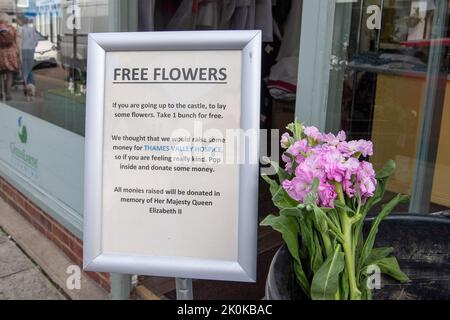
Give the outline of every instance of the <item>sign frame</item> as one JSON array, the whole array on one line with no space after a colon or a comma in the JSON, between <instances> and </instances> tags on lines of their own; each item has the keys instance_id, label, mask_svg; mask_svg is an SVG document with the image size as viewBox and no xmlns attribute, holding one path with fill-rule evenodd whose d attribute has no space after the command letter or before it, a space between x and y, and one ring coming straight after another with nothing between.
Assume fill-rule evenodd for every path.
<instances>
[{"instance_id":1,"label":"sign frame","mask_svg":"<svg viewBox=\"0 0 450 320\"><path fill-rule=\"evenodd\" d=\"M246 30L244 31L201 31L155 32L105 33L91 33L88 37L88 60L85 149L84 196L83 268L87 271L94 271L185 278L251 282L256 282L257 232L258 216L259 152L260 90L261 40L261 30ZM186 257L134 255L102 251L102 214L104 118L106 56L107 52L122 51L178 51L210 50L242 50L241 87L241 112L240 129L255 131L257 143L249 144L246 151L247 161L239 166L238 257L236 261L231 261ZM241 146L245 146L245 137L241 137Z\"/></svg>"}]
</instances>

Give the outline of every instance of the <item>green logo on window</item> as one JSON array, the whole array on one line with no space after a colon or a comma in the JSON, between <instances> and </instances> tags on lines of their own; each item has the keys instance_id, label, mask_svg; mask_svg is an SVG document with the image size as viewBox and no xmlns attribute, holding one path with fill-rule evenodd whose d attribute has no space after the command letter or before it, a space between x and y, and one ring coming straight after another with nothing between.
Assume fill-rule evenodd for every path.
<instances>
[{"instance_id":1,"label":"green logo on window","mask_svg":"<svg viewBox=\"0 0 450 320\"><path fill-rule=\"evenodd\" d=\"M27 129L25 125L23 125L22 121L22 117L21 115L18 119L19 132L18 133L19 138L22 143L25 144L27 143L28 136Z\"/></svg>"}]
</instances>

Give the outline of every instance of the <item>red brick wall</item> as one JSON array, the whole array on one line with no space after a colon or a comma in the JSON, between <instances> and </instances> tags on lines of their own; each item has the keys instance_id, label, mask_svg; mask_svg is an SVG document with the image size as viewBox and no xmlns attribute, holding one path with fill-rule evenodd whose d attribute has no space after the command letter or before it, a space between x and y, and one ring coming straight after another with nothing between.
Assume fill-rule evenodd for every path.
<instances>
[{"instance_id":1,"label":"red brick wall","mask_svg":"<svg viewBox=\"0 0 450 320\"><path fill-rule=\"evenodd\" d=\"M0 197L2 198L16 210L37 229L60 248L73 262L82 268L83 246L82 241L80 240L58 222L29 200L21 193L0 176ZM109 292L110 290L110 277L109 273L86 272L91 278Z\"/></svg>"}]
</instances>

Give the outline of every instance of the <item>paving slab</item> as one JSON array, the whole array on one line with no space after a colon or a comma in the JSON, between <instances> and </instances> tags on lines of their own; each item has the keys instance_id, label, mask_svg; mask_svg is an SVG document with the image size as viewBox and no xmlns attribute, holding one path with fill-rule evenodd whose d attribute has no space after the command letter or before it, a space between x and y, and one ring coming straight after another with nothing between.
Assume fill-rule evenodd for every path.
<instances>
[{"instance_id":1,"label":"paving slab","mask_svg":"<svg viewBox=\"0 0 450 320\"><path fill-rule=\"evenodd\" d=\"M0 278L0 300L65 300L65 298L43 274L37 267L32 267L34 268Z\"/></svg>"},{"instance_id":2,"label":"paving slab","mask_svg":"<svg viewBox=\"0 0 450 320\"><path fill-rule=\"evenodd\" d=\"M8 239L6 235L2 234L4 235L0 235L0 278L32 268L34 265L14 243Z\"/></svg>"},{"instance_id":3,"label":"paving slab","mask_svg":"<svg viewBox=\"0 0 450 320\"><path fill-rule=\"evenodd\" d=\"M0 243L2 243L8 240L8 239L5 233L0 229Z\"/></svg>"},{"instance_id":4,"label":"paving slab","mask_svg":"<svg viewBox=\"0 0 450 320\"><path fill-rule=\"evenodd\" d=\"M66 283L68 275L66 272L68 267L75 265L67 256L63 254L55 244L51 242L37 230L17 212L0 198L0 227L11 236L15 243L20 246L34 262L34 263L42 268L49 277L60 289L64 290L65 294L72 299L91 300L100 300L109 299L108 293L91 279L83 272L81 275L81 289L77 290L70 290L66 287ZM6 239L0 235L0 243ZM0 253L0 260L4 255ZM2 290L0 284L0 291Z\"/></svg>"}]
</instances>

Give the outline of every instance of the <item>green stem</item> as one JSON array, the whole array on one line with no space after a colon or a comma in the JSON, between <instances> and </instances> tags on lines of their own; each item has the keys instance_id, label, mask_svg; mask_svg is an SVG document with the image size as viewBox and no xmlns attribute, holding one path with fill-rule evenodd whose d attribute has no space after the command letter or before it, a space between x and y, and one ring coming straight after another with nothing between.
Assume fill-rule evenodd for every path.
<instances>
[{"instance_id":1,"label":"green stem","mask_svg":"<svg viewBox=\"0 0 450 320\"><path fill-rule=\"evenodd\" d=\"M361 293L358 288L356 279L355 268L355 258L352 242L352 226L349 218L346 212L343 212L342 217L342 225L344 236L344 242L343 247L345 259L346 266L348 271L349 278L350 298L352 300L361 300Z\"/></svg>"},{"instance_id":2,"label":"green stem","mask_svg":"<svg viewBox=\"0 0 450 320\"><path fill-rule=\"evenodd\" d=\"M321 235L327 257L333 254L333 250L331 242L329 235L325 232L321 233Z\"/></svg>"},{"instance_id":3,"label":"green stem","mask_svg":"<svg viewBox=\"0 0 450 320\"><path fill-rule=\"evenodd\" d=\"M326 221L328 226L333 233L337 236L339 241L343 240L343 236L342 233L336 224L328 217L326 213L322 216L324 216L325 220Z\"/></svg>"},{"instance_id":4,"label":"green stem","mask_svg":"<svg viewBox=\"0 0 450 320\"><path fill-rule=\"evenodd\" d=\"M352 217L352 225L358 222L362 219L363 215L361 213L361 206L362 204L361 197L362 196L358 195L358 204L357 211L354 217ZM356 229L358 228L354 228L353 233L353 241L352 248L353 252L356 252L356 248L358 243L359 234ZM359 276L358 274L357 277Z\"/></svg>"},{"instance_id":5,"label":"green stem","mask_svg":"<svg viewBox=\"0 0 450 320\"><path fill-rule=\"evenodd\" d=\"M355 255L352 236L352 219L348 215L347 210L342 210L340 216L342 230L343 236L343 247L345 259L345 262L349 278L350 300L361 300L361 293L358 288L356 279L355 268ZM339 201L345 204L345 200L341 185L338 183L336 183L336 191L338 195Z\"/></svg>"}]
</instances>

